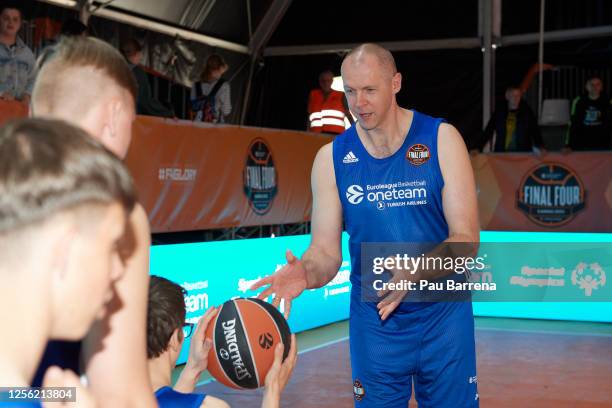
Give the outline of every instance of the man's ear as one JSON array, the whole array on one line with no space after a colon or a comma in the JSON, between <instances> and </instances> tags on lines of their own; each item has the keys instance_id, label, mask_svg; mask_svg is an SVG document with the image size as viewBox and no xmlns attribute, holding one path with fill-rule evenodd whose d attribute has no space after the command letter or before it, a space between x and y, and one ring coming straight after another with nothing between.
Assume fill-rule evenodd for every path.
<instances>
[{"instance_id":1,"label":"man's ear","mask_svg":"<svg viewBox=\"0 0 612 408\"><path fill-rule=\"evenodd\" d=\"M392 79L392 83L393 93L396 94L401 90L402 78L402 76L400 72L396 72L393 77Z\"/></svg>"},{"instance_id":2,"label":"man's ear","mask_svg":"<svg viewBox=\"0 0 612 408\"><path fill-rule=\"evenodd\" d=\"M102 129L97 133L100 137L99 141L105 146L112 145L112 141L114 137L116 126L113 125L113 121L112 114L113 109L111 103L107 103L100 106L101 112L95 112L97 124L98 129Z\"/></svg>"},{"instance_id":3,"label":"man's ear","mask_svg":"<svg viewBox=\"0 0 612 408\"><path fill-rule=\"evenodd\" d=\"M102 129L100 133L102 138L101 141L104 146L113 146L117 143L115 140L119 132L119 120L121 111L123 106L119 98L113 97L109 98L108 102L102 105L103 113L100 115L99 111L97 114L99 118L102 118L99 125Z\"/></svg>"},{"instance_id":4,"label":"man's ear","mask_svg":"<svg viewBox=\"0 0 612 408\"><path fill-rule=\"evenodd\" d=\"M71 287L70 289L71 280L69 279L73 263L77 261L73 259L78 250L77 246L78 236L77 231L74 225L70 223L62 226L58 229L53 231L53 237L46 243L49 247L51 282L53 305L54 310L62 305L57 302L62 302L70 295Z\"/></svg>"},{"instance_id":5,"label":"man's ear","mask_svg":"<svg viewBox=\"0 0 612 408\"><path fill-rule=\"evenodd\" d=\"M109 110L108 123L112 139L116 138L119 132L119 120L121 112L124 107L120 99L118 98L112 98L109 104Z\"/></svg>"},{"instance_id":6,"label":"man's ear","mask_svg":"<svg viewBox=\"0 0 612 408\"><path fill-rule=\"evenodd\" d=\"M51 256L51 269L54 274L54 278L65 279L65 277L68 272L72 257L74 253L74 248L78 238L76 228L71 223L58 228L54 233L53 239L48 242Z\"/></svg>"}]
</instances>

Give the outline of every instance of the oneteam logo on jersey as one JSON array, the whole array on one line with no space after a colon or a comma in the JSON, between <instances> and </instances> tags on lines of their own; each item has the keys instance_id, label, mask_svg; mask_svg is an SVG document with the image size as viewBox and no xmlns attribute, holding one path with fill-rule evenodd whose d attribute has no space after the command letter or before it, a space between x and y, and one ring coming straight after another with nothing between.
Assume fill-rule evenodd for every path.
<instances>
[{"instance_id":1,"label":"oneteam logo on jersey","mask_svg":"<svg viewBox=\"0 0 612 408\"><path fill-rule=\"evenodd\" d=\"M346 197L349 202L350 203L356 205L362 202L362 201L364 197L364 192L362 187L358 185L352 185L350 186L349 186L346 193Z\"/></svg>"},{"instance_id":2,"label":"oneteam logo on jersey","mask_svg":"<svg viewBox=\"0 0 612 408\"><path fill-rule=\"evenodd\" d=\"M343 159L343 163L346 164L355 163L359 161L359 160L352 151L349 151L349 153L347 153Z\"/></svg>"},{"instance_id":3,"label":"oneteam logo on jersey","mask_svg":"<svg viewBox=\"0 0 612 408\"><path fill-rule=\"evenodd\" d=\"M403 181L392 183L385 183L373 185L368 184L364 187L356 184L347 187L345 195L349 203L353 205L358 205L364 200L375 205L378 210L384 210L388 208L410 206L415 206L426 205L428 196L426 180L414 180L412 181Z\"/></svg>"}]
</instances>

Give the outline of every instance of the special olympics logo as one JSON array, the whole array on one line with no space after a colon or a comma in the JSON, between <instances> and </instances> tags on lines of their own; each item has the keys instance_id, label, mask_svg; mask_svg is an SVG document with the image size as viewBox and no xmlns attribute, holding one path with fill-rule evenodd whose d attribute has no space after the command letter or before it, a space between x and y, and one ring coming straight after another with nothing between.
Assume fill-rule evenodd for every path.
<instances>
[{"instance_id":1,"label":"special olympics logo","mask_svg":"<svg viewBox=\"0 0 612 408\"><path fill-rule=\"evenodd\" d=\"M584 262L580 262L572 272L571 279L572 284L579 287L580 289L584 290L586 296L590 297L593 291L602 288L606 283L606 274L602 267L597 263L592 263L589 265Z\"/></svg>"},{"instance_id":2,"label":"special olympics logo","mask_svg":"<svg viewBox=\"0 0 612 408\"><path fill-rule=\"evenodd\" d=\"M357 185L353 185L349 186L346 193L346 197L349 202L354 205L357 205L363 201L364 195L363 189L361 186Z\"/></svg>"},{"instance_id":3,"label":"special olympics logo","mask_svg":"<svg viewBox=\"0 0 612 408\"><path fill-rule=\"evenodd\" d=\"M536 224L548 227L556 227L566 224L575 218L576 214L585 208L586 193L582 182L576 172L564 165L557 163L542 163L529 171L523 179L517 194L517 208L525 213L528 218Z\"/></svg>"}]
</instances>

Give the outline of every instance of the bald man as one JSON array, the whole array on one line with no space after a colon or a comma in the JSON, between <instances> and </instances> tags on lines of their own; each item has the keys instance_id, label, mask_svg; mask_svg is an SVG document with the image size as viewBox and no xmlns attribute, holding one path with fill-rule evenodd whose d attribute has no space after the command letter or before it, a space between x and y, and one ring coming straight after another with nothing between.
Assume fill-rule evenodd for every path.
<instances>
[{"instance_id":1,"label":"bald man","mask_svg":"<svg viewBox=\"0 0 612 408\"><path fill-rule=\"evenodd\" d=\"M407 302L412 294L404 291L378 292L373 300L362 296L368 289L364 284L373 271L361 263L362 245L373 242L413 242L422 243L479 242L479 230L475 184L467 151L461 136L454 127L424 114L397 106L396 95L401 89L401 74L397 72L393 56L385 49L375 44L363 44L350 52L342 63L342 75L348 104L358 123L319 151L313 164L312 177L313 204L311 244L300 260L287 250L287 265L272 275L259 281L253 288L269 285L259 296L264 297L275 293L274 304L285 303L285 315L289 313L292 300L306 289L322 287L333 279L341 264L341 237L343 221L350 236L349 246L351 259L350 345L355 407L407 407L413 383L419 407L478 407L472 302ZM440 279L445 276L439 272L417 270L404 278L412 281ZM393 279L401 275L392 268Z\"/></svg>"},{"instance_id":2,"label":"bald man","mask_svg":"<svg viewBox=\"0 0 612 408\"><path fill-rule=\"evenodd\" d=\"M81 356L90 387L101 406L119 407L130 406L157 406L148 375L146 349L146 322L150 233L148 219L142 206L137 204L130 213L125 235L121 241L120 251L125 267L125 273L114 284L113 297L102 319L96 322L85 339ZM109 44L93 38L64 38L39 72L32 97L31 114L37 117L48 117L62 119L82 128L120 158L126 157L132 134L132 123L135 118L136 82L124 58ZM66 368L79 369L79 344L54 343L46 353L45 362L38 372L43 373L48 365L57 364Z\"/></svg>"}]
</instances>

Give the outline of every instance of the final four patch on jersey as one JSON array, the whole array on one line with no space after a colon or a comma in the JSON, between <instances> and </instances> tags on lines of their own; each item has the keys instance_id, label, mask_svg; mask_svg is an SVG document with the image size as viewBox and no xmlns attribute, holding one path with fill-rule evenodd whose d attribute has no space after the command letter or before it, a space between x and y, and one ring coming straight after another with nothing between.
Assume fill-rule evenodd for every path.
<instances>
[{"instance_id":1,"label":"final four patch on jersey","mask_svg":"<svg viewBox=\"0 0 612 408\"><path fill-rule=\"evenodd\" d=\"M430 156L430 150L426 145L422 144L415 144L410 146L406 154L406 159L412 164L416 166L420 166L429 160Z\"/></svg>"},{"instance_id":2,"label":"final four patch on jersey","mask_svg":"<svg viewBox=\"0 0 612 408\"><path fill-rule=\"evenodd\" d=\"M365 391L361 382L357 379L354 381L353 390L354 396L356 401L361 401L365 395Z\"/></svg>"}]
</instances>

